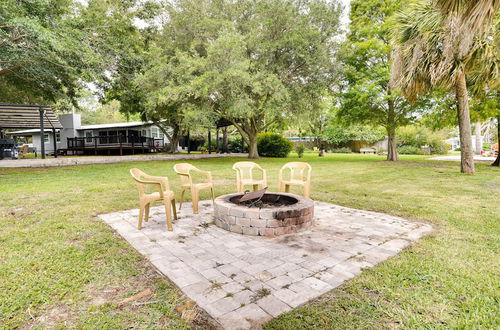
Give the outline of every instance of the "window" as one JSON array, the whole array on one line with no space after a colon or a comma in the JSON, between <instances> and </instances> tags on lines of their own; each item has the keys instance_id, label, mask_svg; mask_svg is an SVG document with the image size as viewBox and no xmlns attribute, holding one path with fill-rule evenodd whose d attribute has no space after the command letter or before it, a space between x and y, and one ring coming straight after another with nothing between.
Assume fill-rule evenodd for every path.
<instances>
[{"instance_id":1,"label":"window","mask_svg":"<svg viewBox=\"0 0 500 330\"><path fill-rule=\"evenodd\" d=\"M91 131L85 131L86 142L88 143L92 143L93 141L92 142L93 132Z\"/></svg>"},{"instance_id":2,"label":"window","mask_svg":"<svg viewBox=\"0 0 500 330\"><path fill-rule=\"evenodd\" d=\"M147 130L146 129L142 129L141 132L141 136L143 137L147 137Z\"/></svg>"},{"instance_id":3,"label":"window","mask_svg":"<svg viewBox=\"0 0 500 330\"><path fill-rule=\"evenodd\" d=\"M117 143L118 141L117 136L118 132L116 131L108 131L108 143L113 144Z\"/></svg>"},{"instance_id":4,"label":"window","mask_svg":"<svg viewBox=\"0 0 500 330\"><path fill-rule=\"evenodd\" d=\"M57 143L61 142L61 138L60 133L56 133L56 141Z\"/></svg>"},{"instance_id":5,"label":"window","mask_svg":"<svg viewBox=\"0 0 500 330\"><path fill-rule=\"evenodd\" d=\"M164 135L163 130L162 132L159 128L158 130L159 134L159 138L162 139L164 139Z\"/></svg>"},{"instance_id":6,"label":"window","mask_svg":"<svg viewBox=\"0 0 500 330\"><path fill-rule=\"evenodd\" d=\"M44 134L44 143L49 143L49 135L48 134Z\"/></svg>"},{"instance_id":7,"label":"window","mask_svg":"<svg viewBox=\"0 0 500 330\"><path fill-rule=\"evenodd\" d=\"M152 138L158 138L158 128L156 127L151 127Z\"/></svg>"},{"instance_id":8,"label":"window","mask_svg":"<svg viewBox=\"0 0 500 330\"><path fill-rule=\"evenodd\" d=\"M107 131L99 131L98 136L99 134L99 144L107 144L108 142L108 137L107 139L108 133Z\"/></svg>"}]
</instances>

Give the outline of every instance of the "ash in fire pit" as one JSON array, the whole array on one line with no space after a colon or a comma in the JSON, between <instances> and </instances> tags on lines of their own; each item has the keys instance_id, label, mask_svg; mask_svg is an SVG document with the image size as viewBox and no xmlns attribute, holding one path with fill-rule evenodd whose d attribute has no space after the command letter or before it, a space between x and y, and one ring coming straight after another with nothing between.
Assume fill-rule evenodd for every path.
<instances>
[{"instance_id":1,"label":"ash in fire pit","mask_svg":"<svg viewBox=\"0 0 500 330\"><path fill-rule=\"evenodd\" d=\"M264 189L252 192L245 192L243 196L237 196L230 198L230 202L240 205L244 205L248 207L253 207L264 208L284 206L291 205L297 203L298 201L297 199L290 196L280 194L266 193L268 187L264 188Z\"/></svg>"},{"instance_id":2,"label":"ash in fire pit","mask_svg":"<svg viewBox=\"0 0 500 330\"><path fill-rule=\"evenodd\" d=\"M215 224L224 229L237 233L258 236L274 236L292 233L308 228L312 225L314 214L314 204L312 200L301 196L287 193L268 193L264 189L259 191L243 194L242 193L225 195L221 196L215 199Z\"/></svg>"}]
</instances>

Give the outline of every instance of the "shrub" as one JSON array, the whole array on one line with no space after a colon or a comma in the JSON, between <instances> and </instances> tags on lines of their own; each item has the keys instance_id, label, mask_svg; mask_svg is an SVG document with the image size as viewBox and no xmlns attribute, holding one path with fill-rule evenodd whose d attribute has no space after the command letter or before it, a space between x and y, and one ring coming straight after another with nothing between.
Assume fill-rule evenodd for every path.
<instances>
[{"instance_id":1,"label":"shrub","mask_svg":"<svg viewBox=\"0 0 500 330\"><path fill-rule=\"evenodd\" d=\"M447 145L444 140L444 136L440 132L436 132L426 127L422 126L406 126L399 129L397 134L398 150L403 147L410 147L420 148L424 146L429 146L431 154L446 154L449 149ZM405 148L404 151L411 150L415 151L417 149ZM422 150L418 155L423 153Z\"/></svg>"},{"instance_id":2,"label":"shrub","mask_svg":"<svg viewBox=\"0 0 500 330\"><path fill-rule=\"evenodd\" d=\"M295 150L299 158L302 158L306 148L305 147L304 145L300 144L298 144L295 148Z\"/></svg>"},{"instance_id":3,"label":"shrub","mask_svg":"<svg viewBox=\"0 0 500 330\"><path fill-rule=\"evenodd\" d=\"M343 148L335 148L330 151L333 153L352 153L352 150L351 149L346 147L341 147Z\"/></svg>"},{"instance_id":4,"label":"shrub","mask_svg":"<svg viewBox=\"0 0 500 330\"><path fill-rule=\"evenodd\" d=\"M211 142L211 151L214 152L214 151L216 152L218 151L216 147L217 145L217 141L216 139L212 139ZM203 146L200 147L200 152L201 150L201 148L205 148L208 151L209 144L207 139L203 145Z\"/></svg>"},{"instance_id":5,"label":"shrub","mask_svg":"<svg viewBox=\"0 0 500 330\"><path fill-rule=\"evenodd\" d=\"M404 146L398 147L398 151L400 154L417 155L422 155L425 153L419 147L411 146L407 145L409 146Z\"/></svg>"},{"instance_id":6,"label":"shrub","mask_svg":"<svg viewBox=\"0 0 500 330\"><path fill-rule=\"evenodd\" d=\"M242 139L240 135L239 137L230 137L228 140L228 151L232 153L240 153L241 151L241 143ZM248 147L246 143L244 146L244 151L242 152L248 152Z\"/></svg>"},{"instance_id":7,"label":"shrub","mask_svg":"<svg viewBox=\"0 0 500 330\"><path fill-rule=\"evenodd\" d=\"M442 141L438 141L438 143L431 143L430 146L431 154L447 154L447 153L450 148L450 146Z\"/></svg>"},{"instance_id":8,"label":"shrub","mask_svg":"<svg viewBox=\"0 0 500 330\"><path fill-rule=\"evenodd\" d=\"M276 133L262 133L258 135L257 144L259 155L266 157L278 157L282 158L287 157L291 150L293 146L292 142L288 140L281 135Z\"/></svg>"}]
</instances>

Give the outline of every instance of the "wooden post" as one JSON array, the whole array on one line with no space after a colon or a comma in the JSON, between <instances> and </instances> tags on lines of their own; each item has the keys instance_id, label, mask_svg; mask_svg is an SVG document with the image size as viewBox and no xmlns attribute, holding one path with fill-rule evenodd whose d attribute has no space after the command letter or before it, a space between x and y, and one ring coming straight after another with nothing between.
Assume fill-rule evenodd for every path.
<instances>
[{"instance_id":1,"label":"wooden post","mask_svg":"<svg viewBox=\"0 0 500 330\"><path fill-rule=\"evenodd\" d=\"M208 133L208 153L211 154L211 131L209 128Z\"/></svg>"},{"instance_id":2,"label":"wooden post","mask_svg":"<svg viewBox=\"0 0 500 330\"><path fill-rule=\"evenodd\" d=\"M241 153L244 153L244 140L242 135L241 138Z\"/></svg>"},{"instance_id":3,"label":"wooden post","mask_svg":"<svg viewBox=\"0 0 500 330\"><path fill-rule=\"evenodd\" d=\"M41 158L44 159L45 159L45 146L44 135L45 137L44 128L44 120L43 122L44 108L43 110L40 106L39 110L40 122L40 130L41 148Z\"/></svg>"},{"instance_id":4,"label":"wooden post","mask_svg":"<svg viewBox=\"0 0 500 330\"><path fill-rule=\"evenodd\" d=\"M188 130L187 137L187 144L188 154L190 154L190 133Z\"/></svg>"},{"instance_id":5,"label":"wooden post","mask_svg":"<svg viewBox=\"0 0 500 330\"><path fill-rule=\"evenodd\" d=\"M97 155L97 137L94 136L93 139L94 137L94 143L95 151L95 155ZM84 144L85 146L85 141Z\"/></svg>"},{"instance_id":6,"label":"wooden post","mask_svg":"<svg viewBox=\"0 0 500 330\"><path fill-rule=\"evenodd\" d=\"M54 153L54 157L57 158L57 148L56 133L55 128L52 128L53 138Z\"/></svg>"},{"instance_id":7,"label":"wooden post","mask_svg":"<svg viewBox=\"0 0 500 330\"><path fill-rule=\"evenodd\" d=\"M219 129L217 126L216 131L216 151L219 153L221 153L221 149L219 147Z\"/></svg>"},{"instance_id":8,"label":"wooden post","mask_svg":"<svg viewBox=\"0 0 500 330\"><path fill-rule=\"evenodd\" d=\"M118 136L119 142L120 152L120 156L123 156L122 143L122 138L119 134Z\"/></svg>"}]
</instances>

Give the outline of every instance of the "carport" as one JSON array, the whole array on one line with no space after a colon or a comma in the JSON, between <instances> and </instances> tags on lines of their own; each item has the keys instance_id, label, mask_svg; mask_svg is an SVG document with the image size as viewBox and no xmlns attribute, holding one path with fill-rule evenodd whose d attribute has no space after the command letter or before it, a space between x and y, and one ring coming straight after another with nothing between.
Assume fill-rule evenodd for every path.
<instances>
[{"instance_id":1,"label":"carport","mask_svg":"<svg viewBox=\"0 0 500 330\"><path fill-rule=\"evenodd\" d=\"M43 137L46 127L52 130L54 137L55 135L55 130L63 128L57 117L53 112L50 106L40 105L10 104L0 103L0 145L2 144L2 140L4 140L4 144L8 144L4 138L6 129L40 129L40 136ZM42 138L41 149L41 157L45 159L45 145ZM57 146L54 138L54 154L57 158Z\"/></svg>"}]
</instances>

